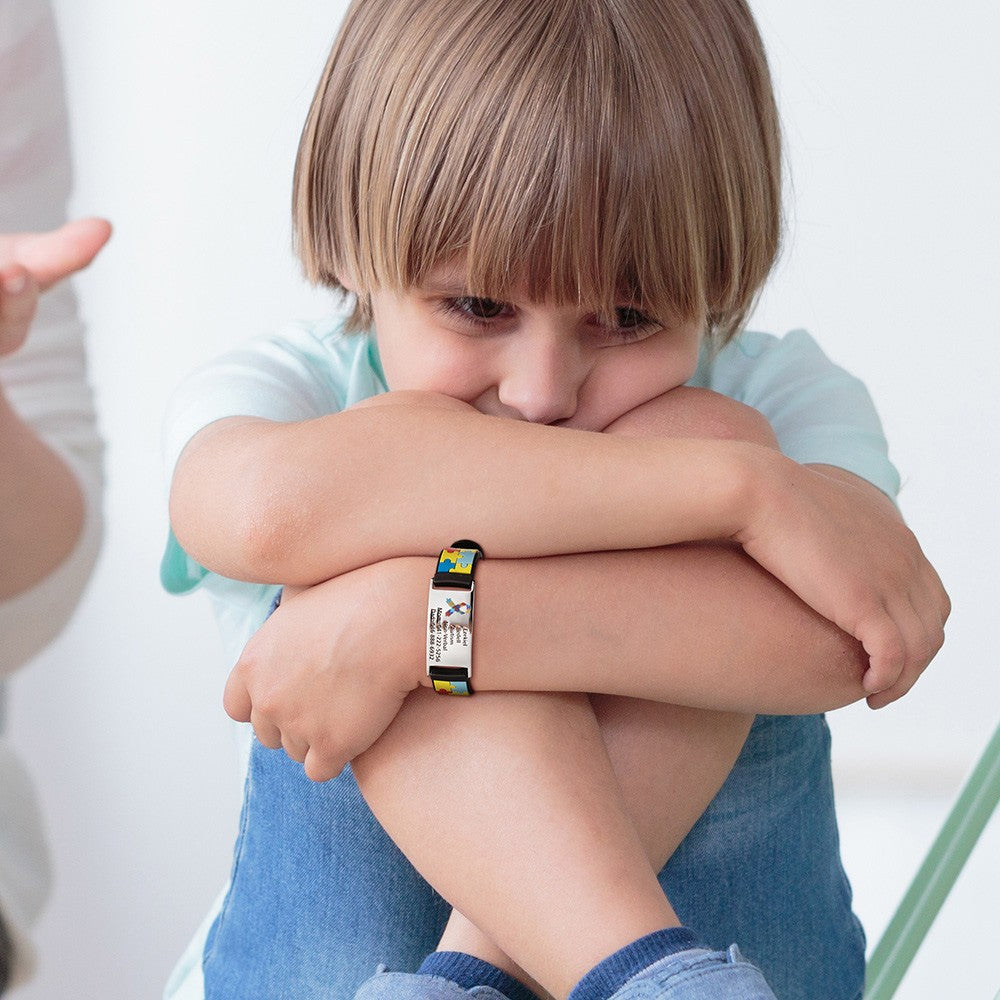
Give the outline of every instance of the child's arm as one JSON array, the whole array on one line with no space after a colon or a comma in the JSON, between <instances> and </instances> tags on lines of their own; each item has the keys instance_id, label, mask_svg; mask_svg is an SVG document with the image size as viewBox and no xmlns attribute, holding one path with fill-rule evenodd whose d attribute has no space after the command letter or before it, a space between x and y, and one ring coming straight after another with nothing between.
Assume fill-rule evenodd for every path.
<instances>
[{"instance_id":1,"label":"child's arm","mask_svg":"<svg viewBox=\"0 0 1000 1000\"><path fill-rule=\"evenodd\" d=\"M921 669L929 659L925 625L939 629L945 615L941 585L909 530L895 516L872 505L846 484L801 466L774 451L740 441L631 438L534 425L485 416L444 397L410 393L377 397L365 406L313 420L286 424L239 417L211 424L191 441L178 463L171 498L171 519L182 546L213 571L236 578L305 585L387 558L435 552L456 532L479 540L493 559L653 547L694 540L732 539L821 614L863 642L872 662L869 693L889 687L901 674ZM455 452L432 443L461 441Z\"/></svg>"},{"instance_id":2,"label":"child's arm","mask_svg":"<svg viewBox=\"0 0 1000 1000\"><path fill-rule=\"evenodd\" d=\"M540 560L483 560L478 567L473 683L476 690L584 691L629 696L698 707L775 714L812 713L834 708L864 697L863 681L867 660L860 646L808 607L746 556L722 547L688 545L626 553L595 553ZM304 761L312 748L308 774L319 781L332 776L382 733L410 691L425 682L423 625L431 559L411 556L365 567L289 597L248 643L226 686L226 709L234 718L252 722L260 741Z\"/></svg>"},{"instance_id":3,"label":"child's arm","mask_svg":"<svg viewBox=\"0 0 1000 1000\"><path fill-rule=\"evenodd\" d=\"M475 683L479 690L574 690L630 695L681 704L757 712L813 712L860 698L865 664L860 648L734 547L695 545L634 552L594 553L547 559L484 561L479 568L481 601L477 625ZM302 761L311 745L310 775L327 775L376 736L414 683L424 683L422 625L429 558L395 560L348 574L290 598L250 642L227 687L227 708L236 718L252 719L265 745L283 745ZM773 446L773 438L759 414L714 394L677 390L619 422L612 432L666 434L725 422L725 432ZM868 502L895 510L879 491L838 470L867 494ZM890 694L896 697L916 679L913 673Z\"/></svg>"},{"instance_id":4,"label":"child's arm","mask_svg":"<svg viewBox=\"0 0 1000 1000\"><path fill-rule=\"evenodd\" d=\"M544 426L483 415L464 403L429 393L387 393L343 412L292 424L240 417L215 423L196 436L181 455L171 489L171 521L181 546L207 568L233 578L307 586L382 559L436 552L458 524L494 558L516 558L577 552L646 547L707 538L728 538L742 526L741 499L753 489L755 455L745 443L616 439L602 434Z\"/></svg>"}]
</instances>

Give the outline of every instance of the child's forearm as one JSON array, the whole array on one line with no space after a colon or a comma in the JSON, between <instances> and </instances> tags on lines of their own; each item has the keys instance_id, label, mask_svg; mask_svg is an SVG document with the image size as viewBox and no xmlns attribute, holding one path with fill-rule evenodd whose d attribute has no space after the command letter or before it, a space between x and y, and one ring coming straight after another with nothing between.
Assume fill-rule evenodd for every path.
<instances>
[{"instance_id":1,"label":"child's forearm","mask_svg":"<svg viewBox=\"0 0 1000 1000\"><path fill-rule=\"evenodd\" d=\"M479 565L472 682L477 691L584 692L624 696L690 707L746 713L807 714L833 709L862 697L866 663L862 647L805 605L733 546L686 545L660 549L515 560L486 559ZM286 748L314 780L330 779L381 735L411 691L428 683L425 666L427 589L433 563L429 557L404 557L366 566L299 592L289 587L281 607L251 638L230 675L224 700L227 712L237 721L250 721L264 746Z\"/></svg>"},{"instance_id":2,"label":"child's forearm","mask_svg":"<svg viewBox=\"0 0 1000 1000\"><path fill-rule=\"evenodd\" d=\"M803 714L829 710L863 698L862 677L868 661L860 644L823 619L737 549L728 546L686 545L637 552L595 553L547 559L482 561L478 569L473 683L476 690L581 691L629 696L688 706L754 713ZM391 622L391 647L381 662L408 672L409 683L425 683L423 623L430 561L422 558L385 562L384 613Z\"/></svg>"},{"instance_id":3,"label":"child's forearm","mask_svg":"<svg viewBox=\"0 0 1000 1000\"><path fill-rule=\"evenodd\" d=\"M452 540L455 532L480 541L489 556L506 558L647 547L701 539L727 538L740 529L749 479L762 475L762 464L787 461L747 442L633 438L542 426L485 416L456 401L424 394L398 394L399 405L385 402L294 425L244 418L221 421L205 429L191 442L178 464L171 496L171 520L179 541L192 556L216 572L239 579L309 585L372 562L405 555L431 554Z\"/></svg>"}]
</instances>

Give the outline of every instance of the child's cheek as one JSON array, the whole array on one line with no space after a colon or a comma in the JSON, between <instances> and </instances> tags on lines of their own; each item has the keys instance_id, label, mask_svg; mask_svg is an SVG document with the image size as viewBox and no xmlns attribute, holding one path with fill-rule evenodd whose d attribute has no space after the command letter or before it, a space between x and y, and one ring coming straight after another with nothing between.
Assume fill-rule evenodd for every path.
<instances>
[{"instance_id":1,"label":"child's cheek","mask_svg":"<svg viewBox=\"0 0 1000 1000\"><path fill-rule=\"evenodd\" d=\"M582 429L602 431L620 417L683 383L687 377L687 367L670 366L662 356L641 357L638 350L634 357L618 358L594 371L581 391L578 411L569 425Z\"/></svg>"},{"instance_id":2,"label":"child's cheek","mask_svg":"<svg viewBox=\"0 0 1000 1000\"><path fill-rule=\"evenodd\" d=\"M442 384L448 381L446 367L448 360L446 353L436 350L433 344L414 336L393 334L377 337L380 357L389 390L418 390L443 392Z\"/></svg>"}]
</instances>

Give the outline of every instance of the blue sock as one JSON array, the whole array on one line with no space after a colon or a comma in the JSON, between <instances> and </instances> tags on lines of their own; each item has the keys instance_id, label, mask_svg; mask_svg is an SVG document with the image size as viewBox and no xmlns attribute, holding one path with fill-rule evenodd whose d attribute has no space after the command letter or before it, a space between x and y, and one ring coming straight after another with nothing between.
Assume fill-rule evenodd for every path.
<instances>
[{"instance_id":1,"label":"blue sock","mask_svg":"<svg viewBox=\"0 0 1000 1000\"><path fill-rule=\"evenodd\" d=\"M703 946L688 927L672 927L646 935L609 956L588 972L571 991L568 1000L608 1000L627 980L656 962L672 954Z\"/></svg>"},{"instance_id":2,"label":"blue sock","mask_svg":"<svg viewBox=\"0 0 1000 1000\"><path fill-rule=\"evenodd\" d=\"M467 990L475 986L489 986L503 994L511 1000L538 1000L537 996L521 983L502 970L485 961L461 952L432 952L426 957L417 973L436 976L452 981Z\"/></svg>"}]
</instances>

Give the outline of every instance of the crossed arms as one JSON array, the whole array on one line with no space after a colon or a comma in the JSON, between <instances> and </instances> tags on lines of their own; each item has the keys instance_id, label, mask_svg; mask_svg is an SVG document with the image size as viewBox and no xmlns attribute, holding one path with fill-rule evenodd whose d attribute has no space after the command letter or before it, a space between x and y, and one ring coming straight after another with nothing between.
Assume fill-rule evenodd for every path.
<instances>
[{"instance_id":1,"label":"crossed arms","mask_svg":"<svg viewBox=\"0 0 1000 1000\"><path fill-rule=\"evenodd\" d=\"M316 748L306 767L312 777L329 777L377 737L422 678L422 618L428 558L456 532L478 538L487 550L477 622L476 676L479 689L578 690L753 712L814 712L866 697L875 708L906 692L940 646L949 605L939 580L885 495L840 469L800 467L761 442L637 437L534 426L484 416L446 397L392 392L342 413L294 424L235 417L210 425L193 439L179 461L170 503L173 525L183 547L210 569L238 578L305 586L249 644L226 689L229 713L252 720L264 742ZM467 476L460 491L444 481L419 444L446 433L462 435ZM626 606L639 595L654 613L636 616ZM544 617L524 613L528 606L547 608Z\"/></svg>"}]
</instances>

